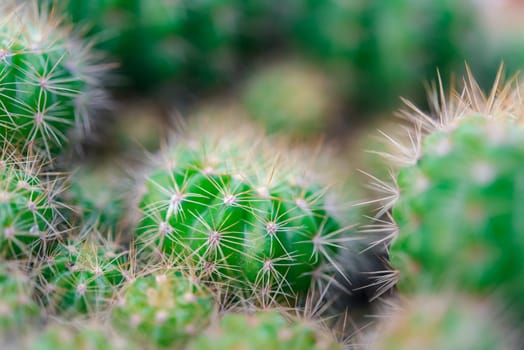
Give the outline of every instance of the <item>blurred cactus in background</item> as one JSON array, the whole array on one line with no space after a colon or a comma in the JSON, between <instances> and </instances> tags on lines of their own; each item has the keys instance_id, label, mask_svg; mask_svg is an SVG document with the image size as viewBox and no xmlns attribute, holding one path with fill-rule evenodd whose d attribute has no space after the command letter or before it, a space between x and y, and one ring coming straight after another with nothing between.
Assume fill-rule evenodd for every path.
<instances>
[{"instance_id":1,"label":"blurred cactus in background","mask_svg":"<svg viewBox=\"0 0 524 350\"><path fill-rule=\"evenodd\" d=\"M70 0L66 9L75 23L86 26L99 42L99 47L106 50L121 63L120 72L130 85L137 90L145 90L157 88L163 83L174 79L183 81L191 87L202 87L220 82L233 72L234 56L233 41L236 35L235 10L233 1L211 0L200 0L194 1L172 0L151 1L147 0Z\"/></svg>"},{"instance_id":2,"label":"blurred cactus in background","mask_svg":"<svg viewBox=\"0 0 524 350\"><path fill-rule=\"evenodd\" d=\"M297 321L290 323L280 314L276 311L266 312L260 311L251 315L229 314L222 317L216 324L212 324L205 334L198 337L189 345L188 350L202 350L215 349L219 350L238 349L254 350L262 348L284 350L312 350L343 349L327 332L322 333L320 329L315 329L314 324L309 325L305 322Z\"/></svg>"},{"instance_id":3,"label":"blurred cactus in background","mask_svg":"<svg viewBox=\"0 0 524 350\"><path fill-rule=\"evenodd\" d=\"M259 70L250 78L246 84L243 100L247 113L265 126L268 131L282 133L299 137L305 137L319 134L326 129L338 105L336 91L329 80L329 76L313 66L298 62L286 61Z\"/></svg>"}]
</instances>

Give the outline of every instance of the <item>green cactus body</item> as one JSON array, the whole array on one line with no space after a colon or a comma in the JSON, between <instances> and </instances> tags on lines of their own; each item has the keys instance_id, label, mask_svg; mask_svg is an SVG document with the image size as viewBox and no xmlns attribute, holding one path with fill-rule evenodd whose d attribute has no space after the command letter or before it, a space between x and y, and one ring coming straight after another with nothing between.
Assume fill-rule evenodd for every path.
<instances>
[{"instance_id":1,"label":"green cactus body","mask_svg":"<svg viewBox=\"0 0 524 350\"><path fill-rule=\"evenodd\" d=\"M348 238L349 232L327 209L325 189L313 181L309 184L299 165L294 163L291 157L276 164L275 156L276 147L272 147L262 139L246 131L233 135L230 131L218 132L213 140L213 128L202 130L176 145L163 158L162 165L152 169L145 182L146 191L139 204L143 216L136 230L137 242L165 255L192 259L196 265L222 281L269 292L283 292L294 293L308 290L314 272L326 263L336 268L336 253L343 241Z\"/></svg>"},{"instance_id":2,"label":"green cactus body","mask_svg":"<svg viewBox=\"0 0 524 350\"><path fill-rule=\"evenodd\" d=\"M91 324L80 324L75 328L63 325L53 324L45 329L42 333L26 341L23 346L17 347L17 349L30 350L68 350L72 349L93 350L133 350L140 349L133 344L105 329Z\"/></svg>"},{"instance_id":3,"label":"green cactus body","mask_svg":"<svg viewBox=\"0 0 524 350\"><path fill-rule=\"evenodd\" d=\"M0 135L14 141L15 144L26 149L30 148L43 151L49 156L57 154L68 140L68 136L84 132L88 121L88 110L101 101L98 76L102 66L94 64L95 60L88 46L77 40L72 33L43 6L39 6L36 1L29 1L21 6L17 1L5 0L0 7L0 84L1 93L0 122Z\"/></svg>"},{"instance_id":4,"label":"green cactus body","mask_svg":"<svg viewBox=\"0 0 524 350\"><path fill-rule=\"evenodd\" d=\"M341 345L327 335L321 333L303 321L289 322L279 313L274 311L258 312L252 315L234 314L226 315L204 333L189 344L188 349L193 350L201 350L214 349L218 350L235 349L253 350L258 349L293 350L303 350L342 349Z\"/></svg>"},{"instance_id":5,"label":"green cactus body","mask_svg":"<svg viewBox=\"0 0 524 350\"><path fill-rule=\"evenodd\" d=\"M35 162L26 158L20 158L13 154L4 153L0 158L0 258L27 258L35 255L46 241L55 237L58 233L56 226L59 216L57 209L57 203L53 200L57 193L53 182L42 182L38 177L38 169Z\"/></svg>"},{"instance_id":6,"label":"green cactus body","mask_svg":"<svg viewBox=\"0 0 524 350\"><path fill-rule=\"evenodd\" d=\"M31 282L26 273L22 270L13 265L2 262L0 266L0 340L10 332L17 333L22 328L39 319L40 313L39 307L32 299L33 287Z\"/></svg>"},{"instance_id":7,"label":"green cactus body","mask_svg":"<svg viewBox=\"0 0 524 350\"><path fill-rule=\"evenodd\" d=\"M495 84L487 95L470 74L465 81L465 86L459 91L452 88L448 96L441 85L438 93L433 96L435 115L426 115L411 103L402 113L414 126L414 130L408 130L408 144L403 146L402 141L390 139L401 151L398 155L390 154L388 159L398 161L398 171L395 186L379 181L378 188L385 193L382 213L391 208L395 232L391 234L390 258L395 271L388 282L394 284L398 279L401 290L408 293L458 289L478 296L495 295L502 305L511 307L517 314L524 315L524 303L521 297L524 292L523 268L521 253L524 248L524 220L520 214L524 208L524 120L519 86L514 81L504 84L501 70Z\"/></svg>"},{"instance_id":8,"label":"green cactus body","mask_svg":"<svg viewBox=\"0 0 524 350\"><path fill-rule=\"evenodd\" d=\"M105 49L121 61L123 73L132 80L133 87L144 90L153 88L172 79L183 80L185 84L193 85L212 84L225 78L227 74L232 72L234 58L232 44L236 28L235 12L230 1L214 0L183 1L175 0L150 1L146 0L75 0L69 2L67 10L72 16L74 22L91 25L91 33L100 37L100 48Z\"/></svg>"},{"instance_id":9,"label":"green cactus body","mask_svg":"<svg viewBox=\"0 0 524 350\"><path fill-rule=\"evenodd\" d=\"M212 295L202 287L194 283L188 278L177 272L167 270L143 277L139 277L132 281L129 286L125 287L120 299L112 310L112 321L116 328L137 340L149 345L164 347L181 346L189 340L191 336L198 334L210 321L213 312L214 302Z\"/></svg>"},{"instance_id":10,"label":"green cactus body","mask_svg":"<svg viewBox=\"0 0 524 350\"><path fill-rule=\"evenodd\" d=\"M453 295L418 295L391 316L383 319L382 325L378 327L374 335L376 339L366 348L381 350L386 349L390 350L421 349L435 350L440 349L476 349L480 350L501 349L517 349L517 347L501 319L498 319L497 312L483 302Z\"/></svg>"},{"instance_id":11,"label":"green cactus body","mask_svg":"<svg viewBox=\"0 0 524 350\"><path fill-rule=\"evenodd\" d=\"M271 132L282 132L296 136L314 136L325 130L326 126L336 107L336 102L335 94L327 77L320 70L303 63L290 61L277 64L261 70L254 75L247 83L243 99L245 107L249 115L263 124Z\"/></svg>"},{"instance_id":12,"label":"green cactus body","mask_svg":"<svg viewBox=\"0 0 524 350\"><path fill-rule=\"evenodd\" d=\"M506 288L516 302L524 292L524 284L521 277L524 272L521 262L521 252L524 247L524 221L520 216L524 199L524 129L515 123L490 122L483 116L470 116L462 119L457 127L450 131L435 132L424 139L422 156L414 166L402 169L397 177L401 196L393 209L393 216L401 233L391 247L392 263L401 269L401 279L407 290L414 287L433 288L452 283L459 285L461 289L484 293L498 287ZM500 132L502 136L498 138L495 132Z\"/></svg>"},{"instance_id":13,"label":"green cactus body","mask_svg":"<svg viewBox=\"0 0 524 350\"><path fill-rule=\"evenodd\" d=\"M119 248L110 242L97 238L71 240L60 243L49 253L40 267L42 299L52 312L75 314L87 313L92 314L102 311L114 298L118 290L124 282L127 275L126 270L127 263L125 254L119 251Z\"/></svg>"}]
</instances>

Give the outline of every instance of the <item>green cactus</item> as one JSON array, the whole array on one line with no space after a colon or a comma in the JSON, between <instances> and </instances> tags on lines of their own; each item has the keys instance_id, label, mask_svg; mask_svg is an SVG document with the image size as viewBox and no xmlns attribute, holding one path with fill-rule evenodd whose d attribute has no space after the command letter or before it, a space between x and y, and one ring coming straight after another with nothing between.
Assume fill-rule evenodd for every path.
<instances>
[{"instance_id":1,"label":"green cactus","mask_svg":"<svg viewBox=\"0 0 524 350\"><path fill-rule=\"evenodd\" d=\"M342 346L326 333L321 332L311 325L304 321L289 322L277 311L260 311L251 315L239 314L229 314L222 317L217 323L212 325L206 332L189 344L188 350L201 350L214 349L218 350L235 349L256 350L254 349L303 350L342 349Z\"/></svg>"},{"instance_id":2,"label":"green cactus","mask_svg":"<svg viewBox=\"0 0 524 350\"><path fill-rule=\"evenodd\" d=\"M290 60L271 65L262 69L254 74L247 82L243 98L245 107L249 115L261 123L271 132L282 132L296 136L315 136L324 131L337 106L336 94L327 76L313 66L303 63Z\"/></svg>"},{"instance_id":3,"label":"green cactus","mask_svg":"<svg viewBox=\"0 0 524 350\"><path fill-rule=\"evenodd\" d=\"M41 170L40 161L35 157L21 157L7 146L0 152L0 259L27 258L36 255L47 242L58 236L59 232L57 224L62 218L59 211L59 204L54 198L62 191L57 185L59 180L42 180L38 177L45 175Z\"/></svg>"},{"instance_id":4,"label":"green cactus","mask_svg":"<svg viewBox=\"0 0 524 350\"><path fill-rule=\"evenodd\" d=\"M101 87L100 75L107 70L99 64L89 45L78 39L71 30L43 6L32 0L23 3L13 0L5 0L0 6L0 88L0 135L7 137L26 150L36 150L45 152L49 157L57 154L68 140L68 136L83 134L87 129L89 122L89 111L105 101Z\"/></svg>"},{"instance_id":5,"label":"green cactus","mask_svg":"<svg viewBox=\"0 0 524 350\"><path fill-rule=\"evenodd\" d=\"M15 265L1 261L0 266L0 293L1 297L0 304L0 339L7 336L11 332L18 333L20 328L26 327L30 324L38 320L41 315L40 310L36 302L32 300L32 295L34 287L26 272L21 268Z\"/></svg>"},{"instance_id":6,"label":"green cactus","mask_svg":"<svg viewBox=\"0 0 524 350\"><path fill-rule=\"evenodd\" d=\"M107 329L95 324L92 322L88 323L75 324L74 327L70 325L56 324L50 325L41 333L24 341L22 346L16 347L16 349L29 350L68 350L72 349L93 350L134 350L140 348Z\"/></svg>"},{"instance_id":7,"label":"green cactus","mask_svg":"<svg viewBox=\"0 0 524 350\"><path fill-rule=\"evenodd\" d=\"M247 128L242 129L238 121L230 123L236 127L230 129L226 121L214 125L210 119L199 122L205 127L189 129L184 138L181 134L174 146L159 155L160 164L151 168L145 180L145 191L139 203L142 215L135 234L140 245L168 257L190 258L196 266L222 282L235 284L238 290L240 286L271 294L280 292L293 294L308 290L313 276L327 266L341 271L336 261L336 254L345 241L350 240L350 230L330 211L326 201L330 196L321 184L314 181L315 175L311 169L301 169L298 160L283 155L277 160L278 147Z\"/></svg>"},{"instance_id":8,"label":"green cactus","mask_svg":"<svg viewBox=\"0 0 524 350\"><path fill-rule=\"evenodd\" d=\"M400 284L403 291L430 290L452 286L464 291L489 295L493 291L501 292L506 303L517 306L524 316L524 305L521 296L524 291L522 276L521 252L524 247L524 222L520 214L524 200L524 157L522 101L512 85L502 86L496 85L489 96L485 96L471 79L462 99L457 91L452 91L450 99L441 104L437 120L429 116L422 116L420 111L409 114L415 123L422 124L424 133L410 139L421 140L421 146L411 150L405 161L411 164L401 169L397 178L397 187L388 198L399 197L393 202L392 215L399 230L392 244L390 253L393 266L400 271Z\"/></svg>"},{"instance_id":9,"label":"green cactus","mask_svg":"<svg viewBox=\"0 0 524 350\"><path fill-rule=\"evenodd\" d=\"M38 268L42 303L53 313L72 314L95 314L101 312L115 297L118 290L129 275L127 257L116 243L102 238L101 234L90 228L84 237L70 239L56 244L50 252L46 254Z\"/></svg>"},{"instance_id":10,"label":"green cactus","mask_svg":"<svg viewBox=\"0 0 524 350\"><path fill-rule=\"evenodd\" d=\"M214 301L210 292L179 272L167 270L163 270L150 275L139 277L130 282L128 286L124 287L122 295L112 311L112 321L116 328L138 341L142 341L144 345L154 345L160 347L180 347L192 337L200 332L210 322L214 306Z\"/></svg>"},{"instance_id":11,"label":"green cactus","mask_svg":"<svg viewBox=\"0 0 524 350\"><path fill-rule=\"evenodd\" d=\"M106 50L121 62L121 71L130 79L134 88L145 90L155 88L169 80L184 81L184 85L200 86L217 82L226 78L233 70L234 57L232 43L237 29L233 1L213 0L182 1L174 0L150 1L146 0L74 0L68 2L66 10L72 17L74 22L86 24L91 29L91 33L99 37L100 48Z\"/></svg>"},{"instance_id":12,"label":"green cactus","mask_svg":"<svg viewBox=\"0 0 524 350\"><path fill-rule=\"evenodd\" d=\"M420 295L410 300L392 315L383 319L382 323L376 330L372 340L366 348L380 350L426 349L430 350L445 349L474 349L479 350L502 349L518 349L517 344L498 313L484 301L452 295Z\"/></svg>"},{"instance_id":13,"label":"green cactus","mask_svg":"<svg viewBox=\"0 0 524 350\"><path fill-rule=\"evenodd\" d=\"M64 202L74 207L74 211L78 214L80 224L86 227L95 226L100 230L106 229L116 234L124 224L121 219L124 217L124 200L123 195L125 187L118 170L113 168L106 162L100 162L96 165L92 164L85 164L78 167L71 179L69 188L63 193Z\"/></svg>"}]
</instances>

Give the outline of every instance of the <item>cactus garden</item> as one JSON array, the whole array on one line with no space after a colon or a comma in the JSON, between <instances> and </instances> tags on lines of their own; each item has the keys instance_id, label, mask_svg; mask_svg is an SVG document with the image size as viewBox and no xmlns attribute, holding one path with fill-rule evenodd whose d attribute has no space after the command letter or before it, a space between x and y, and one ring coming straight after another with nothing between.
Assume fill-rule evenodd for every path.
<instances>
[{"instance_id":1,"label":"cactus garden","mask_svg":"<svg viewBox=\"0 0 524 350\"><path fill-rule=\"evenodd\" d=\"M175 0L3 0L0 6L0 349L174 349L334 349L521 349L524 342L524 148L524 85L517 72L523 65L524 6L518 1L449 1Z\"/></svg>"}]
</instances>

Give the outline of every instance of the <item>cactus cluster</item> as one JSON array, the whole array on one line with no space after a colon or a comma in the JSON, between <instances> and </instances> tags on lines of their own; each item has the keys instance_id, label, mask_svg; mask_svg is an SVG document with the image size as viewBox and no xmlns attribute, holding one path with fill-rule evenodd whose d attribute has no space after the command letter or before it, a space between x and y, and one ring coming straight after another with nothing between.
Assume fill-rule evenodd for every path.
<instances>
[{"instance_id":1,"label":"cactus cluster","mask_svg":"<svg viewBox=\"0 0 524 350\"><path fill-rule=\"evenodd\" d=\"M500 74L492 91L486 96L471 77L446 98L442 82L432 100L436 107L429 115L408 102L408 110L400 113L415 125L407 134L408 147L393 136L386 136L400 151L389 154L382 149L376 151L391 161L394 184L379 182L373 187L387 193L384 198L367 199L366 204L384 202L374 218L349 205L353 198L344 190L354 185L348 177L332 178L342 166L323 148L308 144L313 138L301 137L300 152L289 145L294 136L309 136L329 128L345 83L351 84L349 94L366 94L355 107L376 98L377 90L386 98L397 82L404 88L439 63L444 70L465 46L442 45L441 39L460 32L468 22L449 0L440 2L401 0L386 2L291 0L280 6L275 0L162 0L72 0L60 4L52 0L4 0L0 7L0 349L43 349L338 349L371 345L375 348L515 348L520 343L501 329L524 320L521 252L524 248L524 221L519 215L524 208L524 104L518 83L502 84ZM161 82L173 80L191 90L194 82L210 89L233 77L240 60L246 68L268 37L275 47L291 41L286 57L307 51L308 57L273 66L239 85L239 100L208 108L205 115L192 114L184 127L172 134L164 124L151 134L142 124L123 121L157 153L121 150L104 161L89 142L118 142L118 130L109 141L111 112L92 114L94 108L107 104L103 90L109 67L92 48L96 45L121 62L119 73L141 89L160 90ZM395 305L398 291L401 309L392 309L379 327L363 324L371 304L354 302L371 291L383 294L371 297ZM417 18L427 10L438 15L415 25L405 18ZM266 125L272 135L242 119L249 115ZM95 119L99 124L88 142L82 137ZM369 331L373 342L358 343L355 335ZM421 40L421 32L438 33L430 45ZM123 165L130 177L112 171L115 165ZM178 89L165 90L175 102L180 98ZM130 113L143 114L129 102ZM116 112L127 102L111 104ZM88 152L65 152L71 146ZM375 231L371 238L357 233ZM416 64L403 55L415 56Z\"/></svg>"}]
</instances>

